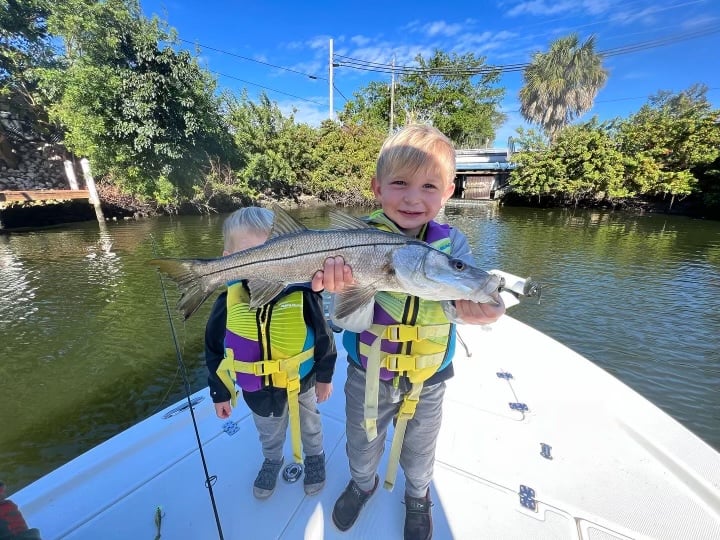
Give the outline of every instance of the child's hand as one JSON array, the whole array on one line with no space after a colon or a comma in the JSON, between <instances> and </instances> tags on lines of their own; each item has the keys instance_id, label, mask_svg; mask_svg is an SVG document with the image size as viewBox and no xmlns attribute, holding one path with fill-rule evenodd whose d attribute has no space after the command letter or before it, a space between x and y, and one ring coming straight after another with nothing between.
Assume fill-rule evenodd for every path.
<instances>
[{"instance_id":1,"label":"child's hand","mask_svg":"<svg viewBox=\"0 0 720 540\"><path fill-rule=\"evenodd\" d=\"M340 256L332 257L325 260L323 270L316 272L312 279L311 286L313 291L318 292L325 290L330 293L335 293L340 292L347 286L354 282L351 267L344 263L344 259Z\"/></svg>"},{"instance_id":2,"label":"child's hand","mask_svg":"<svg viewBox=\"0 0 720 540\"><path fill-rule=\"evenodd\" d=\"M219 418L224 419L229 418L231 414L232 409L230 400L226 402L218 403L214 403L216 413Z\"/></svg>"},{"instance_id":3,"label":"child's hand","mask_svg":"<svg viewBox=\"0 0 720 540\"><path fill-rule=\"evenodd\" d=\"M321 403L327 400L330 396L332 392L332 383L326 383L316 382L315 388L317 403Z\"/></svg>"},{"instance_id":4,"label":"child's hand","mask_svg":"<svg viewBox=\"0 0 720 540\"><path fill-rule=\"evenodd\" d=\"M486 303L478 303L467 300L456 300L455 305L457 317L465 324L488 324L494 322L505 313L505 306L501 296L495 295L497 305Z\"/></svg>"}]
</instances>

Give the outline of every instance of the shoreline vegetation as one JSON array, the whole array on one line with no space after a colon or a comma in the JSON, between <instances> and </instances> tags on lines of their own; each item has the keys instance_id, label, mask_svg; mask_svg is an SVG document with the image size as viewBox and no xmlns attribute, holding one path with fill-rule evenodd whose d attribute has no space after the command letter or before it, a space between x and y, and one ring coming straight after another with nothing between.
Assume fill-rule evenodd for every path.
<instances>
[{"instance_id":1,"label":"shoreline vegetation","mask_svg":"<svg viewBox=\"0 0 720 540\"><path fill-rule=\"evenodd\" d=\"M175 207L171 210L154 202L145 202L131 195L124 194L112 185L101 184L98 189L106 222L129 220L138 220L166 215L198 215L231 212L243 206L252 205L269 206L275 204L287 209L339 206L367 207L369 212L374 206L374 201L368 200L361 204L353 200L346 204L341 200L330 202L309 194L299 194L295 196L281 198L270 195L244 200L223 197L214 202L218 206L212 206L206 202L202 206L188 202ZM499 199L484 200L452 199L447 203L460 202L464 204L498 204L502 206L541 208L592 209L623 212L640 215L649 213L675 215L698 219L720 219L718 216L706 216L695 199L676 202L671 208L666 200L654 200L647 198L633 198L613 205L604 200L592 199L561 203L551 198L532 199L509 192ZM21 232L59 226L70 223L97 220L92 206L85 201L74 201L27 206L18 205L0 210L1 233Z\"/></svg>"},{"instance_id":2,"label":"shoreline vegetation","mask_svg":"<svg viewBox=\"0 0 720 540\"><path fill-rule=\"evenodd\" d=\"M398 75L391 90L383 80L375 80L355 92L342 108L316 127L296 120L296 110L286 113L263 92L252 100L246 89L236 93L220 89L216 77L201 65L198 51L183 50L173 29L161 18L144 18L138 0L104 2L35 0L28 3L10 3L0 17L0 41L8 53L0 56L0 190L39 189L60 181L62 166L82 158L90 162L106 215L109 219L139 218L147 215L227 212L243 205L275 201L290 205L321 204L357 207L374 204L370 184L378 152L390 126L400 127L416 122L431 123L451 139L457 149L484 148L508 119L501 109L506 94L501 70L482 55L440 51L415 57L413 70ZM720 111L707 99L708 87L700 82L680 92L660 91L627 118L579 122L610 75L592 37L584 41L572 33L551 43L547 51L534 53L524 72L519 98L523 119L539 130L518 128L508 144L516 168L510 173L508 194L503 192L500 205L585 208L674 213L720 220ZM0 228L13 228L14 217L27 209L26 226L42 226L54 211L49 205L2 208ZM70 209L82 219L83 209Z\"/></svg>"}]
</instances>

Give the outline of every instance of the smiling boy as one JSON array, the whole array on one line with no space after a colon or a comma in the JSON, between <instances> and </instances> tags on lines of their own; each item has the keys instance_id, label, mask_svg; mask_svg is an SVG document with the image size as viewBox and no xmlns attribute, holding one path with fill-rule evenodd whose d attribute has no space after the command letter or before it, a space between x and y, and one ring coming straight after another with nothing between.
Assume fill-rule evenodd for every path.
<instances>
[{"instance_id":1,"label":"smiling boy","mask_svg":"<svg viewBox=\"0 0 720 540\"><path fill-rule=\"evenodd\" d=\"M452 360L456 340L455 323L486 324L496 321L505 311L501 298L496 297L496 304L481 304L466 300L438 302L398 293L379 292L367 309L358 310L344 319L332 318L336 324L345 329L344 340L349 362L345 387L347 451L352 479L335 504L332 515L333 522L342 531L348 530L356 521L362 508L375 491L379 481L377 470L384 451L385 436L391 420L396 424L385 483L385 488L392 489L398 463L404 471L406 513L403 538L428 540L432 535L430 486L433 476L436 443L441 424L445 381L453 375ZM468 264L475 264L466 238L459 230L433 221L454 190L455 152L452 142L435 127L413 124L390 136L382 146L371 188L382 209L369 215L368 222L379 228L421 239ZM339 256L326 261L323 270L314 276L312 288L337 294L353 283L352 270Z\"/></svg>"}]
</instances>

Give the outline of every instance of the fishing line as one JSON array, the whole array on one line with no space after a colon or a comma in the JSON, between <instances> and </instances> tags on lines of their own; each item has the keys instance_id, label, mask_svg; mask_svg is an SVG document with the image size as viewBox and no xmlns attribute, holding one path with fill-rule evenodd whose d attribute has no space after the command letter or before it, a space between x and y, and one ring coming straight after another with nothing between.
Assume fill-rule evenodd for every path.
<instances>
[{"instance_id":1,"label":"fishing line","mask_svg":"<svg viewBox=\"0 0 720 540\"><path fill-rule=\"evenodd\" d=\"M165 308L168 319L178 364L178 369L182 375L186 399L192 420L198 448L205 475L205 485L208 490L212 506L220 540L224 540L221 524L212 486L218 478L214 475L210 477L194 412L194 407L191 400L191 394L187 370L182 357L179 346L177 336L173 322L163 278L158 270L158 275ZM153 253L157 258L157 247L154 237L150 236L153 246Z\"/></svg>"}]
</instances>

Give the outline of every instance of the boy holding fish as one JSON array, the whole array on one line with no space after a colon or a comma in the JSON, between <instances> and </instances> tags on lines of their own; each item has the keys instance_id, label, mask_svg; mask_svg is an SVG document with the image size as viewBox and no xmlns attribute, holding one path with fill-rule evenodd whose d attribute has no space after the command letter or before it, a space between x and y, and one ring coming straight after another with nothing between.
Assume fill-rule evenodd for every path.
<instances>
[{"instance_id":1,"label":"boy holding fish","mask_svg":"<svg viewBox=\"0 0 720 540\"><path fill-rule=\"evenodd\" d=\"M265 499L273 493L283 460L283 448L289 423L295 462L302 462L300 442L305 455L304 490L309 496L318 493L325 484L325 461L320 414L315 405L330 398L336 353L334 339L325 319L321 295L299 285L288 287L265 304L256 309L250 307L246 279L229 282L227 292L222 293L215 302L206 327L205 350L209 387L218 418L229 418L237 396L236 384L241 388L243 397L251 411L260 439L264 461L253 486L254 497ZM261 245L268 239L273 223L273 213L266 208L248 207L236 211L227 218L223 226L224 256Z\"/></svg>"},{"instance_id":2,"label":"boy holding fish","mask_svg":"<svg viewBox=\"0 0 720 540\"><path fill-rule=\"evenodd\" d=\"M364 505L378 487L377 470L384 451L384 443L389 423L395 421L395 429L384 487L393 488L398 463L404 471L406 511L404 533L405 539L428 539L432 537L431 499L429 488L433 474L436 442L440 430L445 381L453 375L452 358L456 341L455 324L488 324L498 319L506 311L497 291L491 295L494 302L480 303L469 300L436 301L396 292L381 291L375 294L373 302L343 317L332 317L335 323L345 329L344 340L349 362L345 387L347 450L352 479L335 504L332 514L333 522L342 532L352 527ZM451 256L456 267L475 264L466 237L456 229L433 221L454 190L455 152L451 140L431 126L411 125L390 136L382 146L371 187L382 209L371 214L367 221L376 227L423 240ZM322 272L315 274L312 283L313 290L341 294L354 288L353 270L340 256L326 259Z\"/></svg>"}]
</instances>

